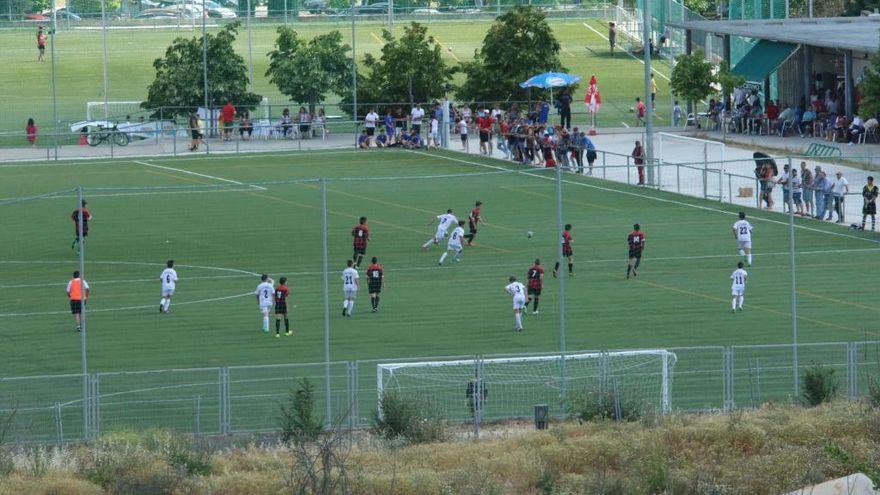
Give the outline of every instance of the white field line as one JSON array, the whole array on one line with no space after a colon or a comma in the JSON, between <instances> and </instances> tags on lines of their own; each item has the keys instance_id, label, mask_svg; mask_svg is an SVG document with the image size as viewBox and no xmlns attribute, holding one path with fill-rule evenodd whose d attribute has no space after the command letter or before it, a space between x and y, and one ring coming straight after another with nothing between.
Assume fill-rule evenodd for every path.
<instances>
[{"instance_id":1,"label":"white field line","mask_svg":"<svg viewBox=\"0 0 880 495\"><path fill-rule=\"evenodd\" d=\"M582 24L608 42L609 40L607 37L597 30L585 22L582 23ZM670 82L670 78L658 71L652 66L651 70L665 80ZM631 53L625 50L620 50L622 51L634 59L638 61L644 66L644 60L640 59Z\"/></svg>"},{"instance_id":2,"label":"white field line","mask_svg":"<svg viewBox=\"0 0 880 495\"><path fill-rule=\"evenodd\" d=\"M642 198L664 203L673 204L732 216L738 213L676 200L657 197L634 192L563 179L562 182L567 184ZM520 170L497 166L435 154L412 150L408 152L487 168L516 172L546 180L556 181L555 177L546 177L527 170ZM873 239L799 225L794 226L798 229L808 231L880 244L880 240ZM788 222L755 216L750 216L751 219L779 225L787 226ZM501 161L501 159L485 157L497 161Z\"/></svg>"},{"instance_id":3,"label":"white field line","mask_svg":"<svg viewBox=\"0 0 880 495\"><path fill-rule=\"evenodd\" d=\"M180 190L152 189L148 191L136 191L120 193L100 193L88 194L89 197L114 197L137 196L153 195L172 194L193 194L216 193L245 192L254 190L250 187L245 188L218 189L206 190L194 190L188 189ZM45 198L43 199L63 199L68 200L72 197L76 197L75 193L72 192L68 194L61 194ZM0 202L14 200L19 198L0 198Z\"/></svg>"},{"instance_id":4,"label":"white field line","mask_svg":"<svg viewBox=\"0 0 880 495\"><path fill-rule=\"evenodd\" d=\"M225 296L199 300L179 302L174 302L175 306L191 305L205 303L221 301L255 295L252 290L246 293L229 296ZM98 313L139 310L144 309L152 309L156 307L154 303L149 305L145 305L121 307L96 309L89 309L88 313ZM5 317L20 317L43 316L69 314L69 310L65 311L54 311L26 313L0 313L0 318Z\"/></svg>"},{"instance_id":5,"label":"white field line","mask_svg":"<svg viewBox=\"0 0 880 495\"><path fill-rule=\"evenodd\" d=\"M267 191L267 188L259 186L247 184L237 181L220 177L200 173L178 168L154 164L143 161L133 161L133 163L139 164L144 166L151 167L174 172L192 175L213 180L249 187L259 190Z\"/></svg>"}]
</instances>

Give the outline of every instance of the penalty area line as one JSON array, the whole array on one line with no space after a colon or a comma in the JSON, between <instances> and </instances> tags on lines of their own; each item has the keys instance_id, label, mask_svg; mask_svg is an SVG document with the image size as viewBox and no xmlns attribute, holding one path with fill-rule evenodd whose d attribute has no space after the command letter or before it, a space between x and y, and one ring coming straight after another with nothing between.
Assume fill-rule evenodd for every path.
<instances>
[{"instance_id":1,"label":"penalty area line","mask_svg":"<svg viewBox=\"0 0 880 495\"><path fill-rule=\"evenodd\" d=\"M238 181L196 172L178 168L154 164L144 161L132 161L134 163L149 167L180 173L186 174L219 181L233 184L241 186L246 186L255 189L265 191L267 188L250 184L248 184Z\"/></svg>"}]
</instances>

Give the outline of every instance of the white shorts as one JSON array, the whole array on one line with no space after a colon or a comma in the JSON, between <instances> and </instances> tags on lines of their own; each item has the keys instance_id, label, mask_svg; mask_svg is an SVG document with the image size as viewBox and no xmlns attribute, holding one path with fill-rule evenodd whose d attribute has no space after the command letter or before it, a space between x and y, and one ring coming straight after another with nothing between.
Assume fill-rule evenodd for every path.
<instances>
[{"instance_id":1,"label":"white shorts","mask_svg":"<svg viewBox=\"0 0 880 495\"><path fill-rule=\"evenodd\" d=\"M438 228L435 234L434 238L438 241L443 239L447 237L447 232L446 230L442 228Z\"/></svg>"},{"instance_id":2,"label":"white shorts","mask_svg":"<svg viewBox=\"0 0 880 495\"><path fill-rule=\"evenodd\" d=\"M352 299L356 298L358 290L356 287L345 287L344 290L344 295L345 299Z\"/></svg>"},{"instance_id":3,"label":"white shorts","mask_svg":"<svg viewBox=\"0 0 880 495\"><path fill-rule=\"evenodd\" d=\"M432 140L437 141L439 140L438 133L435 131L431 131L433 132L430 132L428 137Z\"/></svg>"},{"instance_id":4,"label":"white shorts","mask_svg":"<svg viewBox=\"0 0 880 495\"><path fill-rule=\"evenodd\" d=\"M458 251L462 251L463 249L462 245L459 243L453 243L449 242L446 249L451 250Z\"/></svg>"},{"instance_id":5,"label":"white shorts","mask_svg":"<svg viewBox=\"0 0 880 495\"><path fill-rule=\"evenodd\" d=\"M175 289L174 287L163 287L162 290L162 297L170 297L174 295Z\"/></svg>"},{"instance_id":6,"label":"white shorts","mask_svg":"<svg viewBox=\"0 0 880 495\"><path fill-rule=\"evenodd\" d=\"M732 287L731 292L733 296L743 296L745 291L745 287Z\"/></svg>"},{"instance_id":7,"label":"white shorts","mask_svg":"<svg viewBox=\"0 0 880 495\"><path fill-rule=\"evenodd\" d=\"M513 308L514 310L519 309L523 309L525 306L526 300L523 296L518 298L514 298L513 301Z\"/></svg>"},{"instance_id":8,"label":"white shorts","mask_svg":"<svg viewBox=\"0 0 880 495\"><path fill-rule=\"evenodd\" d=\"M751 241L744 241L740 240L739 242L738 240L739 248L742 249L751 249Z\"/></svg>"},{"instance_id":9,"label":"white shorts","mask_svg":"<svg viewBox=\"0 0 880 495\"><path fill-rule=\"evenodd\" d=\"M273 307L273 303L269 302L270 303L261 302L259 306L261 314L262 313L266 313L271 312L271 311Z\"/></svg>"}]
</instances>

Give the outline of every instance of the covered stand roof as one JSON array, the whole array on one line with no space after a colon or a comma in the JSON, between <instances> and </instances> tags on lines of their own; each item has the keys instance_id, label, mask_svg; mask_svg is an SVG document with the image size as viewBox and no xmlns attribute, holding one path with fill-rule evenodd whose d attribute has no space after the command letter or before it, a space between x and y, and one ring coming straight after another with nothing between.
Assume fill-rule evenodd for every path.
<instances>
[{"instance_id":1,"label":"covered stand roof","mask_svg":"<svg viewBox=\"0 0 880 495\"><path fill-rule=\"evenodd\" d=\"M815 47L865 52L873 54L880 52L880 16L864 16L862 17L841 17L831 18L740 20L714 21L705 20L677 22L666 22L671 27L681 29L796 44L803 44Z\"/></svg>"}]
</instances>

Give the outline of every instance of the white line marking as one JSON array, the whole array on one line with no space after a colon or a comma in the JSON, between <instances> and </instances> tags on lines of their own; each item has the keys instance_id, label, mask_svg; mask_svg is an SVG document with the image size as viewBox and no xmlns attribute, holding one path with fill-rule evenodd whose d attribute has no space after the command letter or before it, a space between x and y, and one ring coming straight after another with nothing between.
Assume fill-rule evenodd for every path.
<instances>
[{"instance_id":1,"label":"white line marking","mask_svg":"<svg viewBox=\"0 0 880 495\"><path fill-rule=\"evenodd\" d=\"M623 125L624 126L627 128L631 127L625 122L621 122Z\"/></svg>"},{"instance_id":2,"label":"white line marking","mask_svg":"<svg viewBox=\"0 0 880 495\"><path fill-rule=\"evenodd\" d=\"M610 41L607 37L591 26L584 22L582 24L589 29L607 41ZM670 82L670 78L658 71L652 65L651 70L665 80ZM622 49L622 51L631 57L639 62L644 66L644 60L637 57L631 53L627 51Z\"/></svg>"},{"instance_id":3,"label":"white line marking","mask_svg":"<svg viewBox=\"0 0 880 495\"><path fill-rule=\"evenodd\" d=\"M175 302L175 306L190 305L228 300L248 296L253 296L253 292L250 291L245 293L229 296L218 297L193 301ZM114 308L92 309L87 310L90 313L99 313L138 310L143 309L151 309L156 306L151 304L149 305L143 305ZM69 310L65 311L55 311L27 313L4 313L0 314L0 318L5 317L19 317L42 316L69 314Z\"/></svg>"},{"instance_id":4,"label":"white line marking","mask_svg":"<svg viewBox=\"0 0 880 495\"><path fill-rule=\"evenodd\" d=\"M242 186L246 186L265 191L266 188L259 186L247 184L237 181L220 177L204 174L183 169L177 168L154 164L143 161L133 161L133 163L155 168L181 173L187 174L209 179L230 183Z\"/></svg>"},{"instance_id":5,"label":"white line marking","mask_svg":"<svg viewBox=\"0 0 880 495\"><path fill-rule=\"evenodd\" d=\"M572 185L632 196L655 201L683 206L728 215L737 215L737 213L720 209L669 199L646 195L639 193L627 191L564 179L562 182ZM412 150L404 151L405 152L419 154L483 167L520 173L546 180L556 181L554 177L544 177L528 170L511 169L506 167L496 166L435 154ZM795 228L803 230L880 244L880 240L873 239L799 225L795 225ZM749 216L753 219L770 223L787 226L788 222L755 216ZM484 157L484 158L502 162L500 158Z\"/></svg>"},{"instance_id":6,"label":"white line marking","mask_svg":"<svg viewBox=\"0 0 880 495\"><path fill-rule=\"evenodd\" d=\"M159 278L142 278L138 279L118 280L99 280L89 279L90 285L99 286L117 284L152 283L156 283ZM65 287L66 283L57 283L49 284L44 283L40 284L28 284L6 285L0 285L0 290L5 289L40 288L49 287ZM198 280L212 280L236 278L252 277L252 275L239 274L241 275L226 275L204 276L189 276L185 277L185 281Z\"/></svg>"},{"instance_id":7,"label":"white line marking","mask_svg":"<svg viewBox=\"0 0 880 495\"><path fill-rule=\"evenodd\" d=\"M114 197L137 196L149 195L172 194L216 193L243 192L248 192L253 191L253 188L249 187L244 189L240 188L201 190L195 189L171 190L158 188L147 191L135 191L123 193L88 193L88 197ZM72 197L77 197L75 193L71 192L66 194L60 194L46 197L41 199L63 199L68 200ZM0 198L0 203L7 201L12 201L21 198Z\"/></svg>"}]
</instances>

